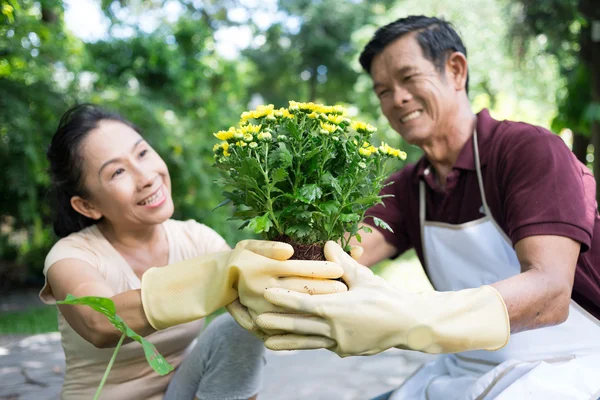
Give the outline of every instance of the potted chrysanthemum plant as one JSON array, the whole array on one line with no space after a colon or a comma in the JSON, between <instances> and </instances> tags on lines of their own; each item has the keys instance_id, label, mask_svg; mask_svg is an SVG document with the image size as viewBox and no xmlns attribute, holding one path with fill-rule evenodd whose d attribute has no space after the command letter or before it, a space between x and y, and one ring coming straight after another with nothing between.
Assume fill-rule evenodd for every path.
<instances>
[{"instance_id":1,"label":"potted chrysanthemum plant","mask_svg":"<svg viewBox=\"0 0 600 400\"><path fill-rule=\"evenodd\" d=\"M273 105L261 106L254 110L242 113L239 125L213 134L221 141L213 147L217 167L222 171L222 183L227 188L221 205L232 203L234 207L233 219L243 220L241 227L247 227L267 240L283 241L293 245L296 259L323 259L323 244L329 240L337 241L348 251L350 237L361 238L359 225L369 207L381 202L380 192L390 172L407 154L384 143L374 146L370 140L376 129L371 125L348 118L343 107L290 101L289 107L276 109ZM374 217L374 223L389 229L383 221Z\"/></svg>"}]
</instances>

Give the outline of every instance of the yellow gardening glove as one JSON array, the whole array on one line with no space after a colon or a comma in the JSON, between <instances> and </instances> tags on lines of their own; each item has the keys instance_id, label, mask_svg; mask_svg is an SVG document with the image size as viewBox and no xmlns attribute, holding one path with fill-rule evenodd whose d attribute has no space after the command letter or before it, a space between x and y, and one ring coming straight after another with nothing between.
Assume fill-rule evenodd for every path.
<instances>
[{"instance_id":1,"label":"yellow gardening glove","mask_svg":"<svg viewBox=\"0 0 600 400\"><path fill-rule=\"evenodd\" d=\"M280 331L273 331L269 330L265 331L257 327L254 321L256 317L261 313L252 309L250 310L243 304L241 299L238 298L225 307L232 317L237 321L239 325L257 336L264 341L273 334L284 332ZM296 291L303 293L316 294L325 294L337 292L346 290L346 286L332 285L316 285L297 285ZM282 260L286 260L293 256L294 251L292 247L281 243L277 254L270 257ZM350 255L357 261L363 253L363 248L359 246L351 246Z\"/></svg>"},{"instance_id":2,"label":"yellow gardening glove","mask_svg":"<svg viewBox=\"0 0 600 400\"><path fill-rule=\"evenodd\" d=\"M252 240L239 242L234 250L210 254L162 267L152 268L145 272L142 278L141 294L144 311L149 322L156 329L162 329L201 318L231 303L238 297L238 293L244 297L246 306L261 312L275 312L283 310L265 301L263 294L266 288L274 287L298 291L305 287L318 292L332 293L347 290L343 283L329 279L341 277L343 271L341 267L331 262L305 261L294 260L282 261L291 250L291 246L283 243Z\"/></svg>"},{"instance_id":3,"label":"yellow gardening glove","mask_svg":"<svg viewBox=\"0 0 600 400\"><path fill-rule=\"evenodd\" d=\"M329 348L341 356L376 354L392 347L397 347L431 353L447 353L481 349L494 350L503 347L509 339L510 329L506 307L500 295L493 287L489 286L452 292L425 292L416 294L396 289L351 258L335 242L328 242L325 247L326 258L344 267L343 279L349 287L347 292L325 295L312 296L275 288L268 289L265 293L265 298L274 304L302 314L282 314L268 313L258 316L256 323L260 329L284 330L291 334L273 336L265 341L266 347L273 350L286 350L320 348Z\"/></svg>"}]
</instances>

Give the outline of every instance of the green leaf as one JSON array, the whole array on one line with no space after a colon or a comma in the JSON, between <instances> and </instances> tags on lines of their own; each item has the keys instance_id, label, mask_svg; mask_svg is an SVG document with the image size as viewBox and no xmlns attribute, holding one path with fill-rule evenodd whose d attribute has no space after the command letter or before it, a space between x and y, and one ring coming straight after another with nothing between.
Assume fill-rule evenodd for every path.
<instances>
[{"instance_id":1,"label":"green leaf","mask_svg":"<svg viewBox=\"0 0 600 400\"><path fill-rule=\"evenodd\" d=\"M342 189L337 179L334 177L329 173L325 173L322 177L321 179L322 183L323 183L331 187L340 195L342 194Z\"/></svg>"},{"instance_id":2,"label":"green leaf","mask_svg":"<svg viewBox=\"0 0 600 400\"><path fill-rule=\"evenodd\" d=\"M142 345L145 356L149 364L159 375L163 376L175 370L157 350L154 345L139 335L129 328L122 318L117 315L114 303L111 299L100 297L94 297L90 296L78 298L68 293L64 301L58 301L57 304L72 305L85 305L100 313L104 314L115 328L129 337Z\"/></svg>"},{"instance_id":3,"label":"green leaf","mask_svg":"<svg viewBox=\"0 0 600 400\"><path fill-rule=\"evenodd\" d=\"M362 243L362 238L360 234L357 233L354 235L359 243Z\"/></svg>"},{"instance_id":4,"label":"green leaf","mask_svg":"<svg viewBox=\"0 0 600 400\"><path fill-rule=\"evenodd\" d=\"M376 217L372 217L375 224L377 226L387 230L393 233L393 231L391 227L384 221Z\"/></svg>"},{"instance_id":5,"label":"green leaf","mask_svg":"<svg viewBox=\"0 0 600 400\"><path fill-rule=\"evenodd\" d=\"M230 198L227 198L220 203L214 208L213 207L212 211L218 210L217 209L228 204L232 201Z\"/></svg>"},{"instance_id":6,"label":"green leaf","mask_svg":"<svg viewBox=\"0 0 600 400\"><path fill-rule=\"evenodd\" d=\"M370 226L362 225L361 228L364 232L369 233L373 232L372 231L372 228L368 227Z\"/></svg>"},{"instance_id":7,"label":"green leaf","mask_svg":"<svg viewBox=\"0 0 600 400\"><path fill-rule=\"evenodd\" d=\"M331 200L320 204L320 208L322 212L323 212L327 215L330 215L335 214L339 212L340 203L336 200Z\"/></svg>"},{"instance_id":8,"label":"green leaf","mask_svg":"<svg viewBox=\"0 0 600 400\"><path fill-rule=\"evenodd\" d=\"M285 234L289 236L294 239L300 239L309 235L313 232L310 226L306 225L293 225L285 229Z\"/></svg>"},{"instance_id":9,"label":"green leaf","mask_svg":"<svg viewBox=\"0 0 600 400\"><path fill-rule=\"evenodd\" d=\"M288 174L287 170L284 168L277 168L271 172L271 176L272 184L274 185L285 180L287 178Z\"/></svg>"},{"instance_id":10,"label":"green leaf","mask_svg":"<svg viewBox=\"0 0 600 400\"><path fill-rule=\"evenodd\" d=\"M275 168L287 168L291 166L293 162L293 156L291 152L287 148L284 143L279 143L279 148L270 153L270 159L269 163L270 167Z\"/></svg>"},{"instance_id":11,"label":"green leaf","mask_svg":"<svg viewBox=\"0 0 600 400\"><path fill-rule=\"evenodd\" d=\"M342 214L338 217L340 221L345 223L352 222L356 222L360 220L360 216L356 214Z\"/></svg>"},{"instance_id":12,"label":"green leaf","mask_svg":"<svg viewBox=\"0 0 600 400\"><path fill-rule=\"evenodd\" d=\"M311 185L306 185L301 188L298 193L298 197L302 202L307 203L311 203L318 199L320 199L323 193L321 188L316 184L309 184Z\"/></svg>"},{"instance_id":13,"label":"green leaf","mask_svg":"<svg viewBox=\"0 0 600 400\"><path fill-rule=\"evenodd\" d=\"M268 213L264 214L264 215L252 218L249 223L249 228L256 233L268 232L273 225L269 217Z\"/></svg>"}]
</instances>

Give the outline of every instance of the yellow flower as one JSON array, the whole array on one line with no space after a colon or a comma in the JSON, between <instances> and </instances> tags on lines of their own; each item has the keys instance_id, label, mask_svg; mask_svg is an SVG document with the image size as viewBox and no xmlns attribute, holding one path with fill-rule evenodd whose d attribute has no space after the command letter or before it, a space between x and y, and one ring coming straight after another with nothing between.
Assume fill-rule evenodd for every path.
<instances>
[{"instance_id":1,"label":"yellow flower","mask_svg":"<svg viewBox=\"0 0 600 400\"><path fill-rule=\"evenodd\" d=\"M259 105L254 112L254 118L256 119L272 114L274 109L274 105L272 104L268 104L270 105Z\"/></svg>"},{"instance_id":2,"label":"yellow flower","mask_svg":"<svg viewBox=\"0 0 600 400\"><path fill-rule=\"evenodd\" d=\"M218 131L220 132L214 134L215 137L220 140L226 141L233 138L234 136L235 130L232 128L231 128L227 131Z\"/></svg>"},{"instance_id":3,"label":"yellow flower","mask_svg":"<svg viewBox=\"0 0 600 400\"><path fill-rule=\"evenodd\" d=\"M352 129L360 133L372 133L376 131L376 128L369 124L362 122L358 121L354 121L351 125Z\"/></svg>"},{"instance_id":4,"label":"yellow flower","mask_svg":"<svg viewBox=\"0 0 600 400\"><path fill-rule=\"evenodd\" d=\"M255 148L259 145L255 142L251 142L249 145L250 148Z\"/></svg>"},{"instance_id":5,"label":"yellow flower","mask_svg":"<svg viewBox=\"0 0 600 400\"><path fill-rule=\"evenodd\" d=\"M365 163L361 161L361 162L358 163L358 166L364 169L365 167L366 169L366 165Z\"/></svg>"},{"instance_id":6,"label":"yellow flower","mask_svg":"<svg viewBox=\"0 0 600 400\"><path fill-rule=\"evenodd\" d=\"M234 136L234 138L239 140L244 138L244 132L240 129L236 129Z\"/></svg>"},{"instance_id":7,"label":"yellow flower","mask_svg":"<svg viewBox=\"0 0 600 400\"><path fill-rule=\"evenodd\" d=\"M229 147L229 143L225 142L224 141L221 145L221 146L223 150L223 155L226 157L230 156L230 153L228 151Z\"/></svg>"},{"instance_id":8,"label":"yellow flower","mask_svg":"<svg viewBox=\"0 0 600 400\"><path fill-rule=\"evenodd\" d=\"M248 133L244 134L243 138L246 142L250 142L254 139L252 134Z\"/></svg>"},{"instance_id":9,"label":"yellow flower","mask_svg":"<svg viewBox=\"0 0 600 400\"><path fill-rule=\"evenodd\" d=\"M362 156L367 157L371 156L372 154L376 154L378 153L378 149L374 146L367 142L365 142L361 148L360 147L359 152Z\"/></svg>"},{"instance_id":10,"label":"yellow flower","mask_svg":"<svg viewBox=\"0 0 600 400\"><path fill-rule=\"evenodd\" d=\"M379 148L379 150L382 154L397 158L403 160L407 159L406 158L406 153L397 149L393 148L385 143L383 141L381 145Z\"/></svg>"},{"instance_id":11,"label":"yellow flower","mask_svg":"<svg viewBox=\"0 0 600 400\"><path fill-rule=\"evenodd\" d=\"M287 109L283 108L281 108L279 109L274 111L275 118L276 117L282 118L281 117L290 119L294 117L294 115L290 113Z\"/></svg>"},{"instance_id":12,"label":"yellow flower","mask_svg":"<svg viewBox=\"0 0 600 400\"><path fill-rule=\"evenodd\" d=\"M311 112L310 114L307 114L307 117L313 119L317 119L319 116L319 114L315 112Z\"/></svg>"},{"instance_id":13,"label":"yellow flower","mask_svg":"<svg viewBox=\"0 0 600 400\"><path fill-rule=\"evenodd\" d=\"M258 119L263 117L268 116L273 114L274 107L273 103L268 105L259 105L256 110L243 112L241 116L240 125L246 125L249 119Z\"/></svg>"},{"instance_id":14,"label":"yellow flower","mask_svg":"<svg viewBox=\"0 0 600 400\"><path fill-rule=\"evenodd\" d=\"M337 125L339 125L342 121L343 123L344 118L342 115L327 115L326 118L328 121Z\"/></svg>"},{"instance_id":15,"label":"yellow flower","mask_svg":"<svg viewBox=\"0 0 600 400\"><path fill-rule=\"evenodd\" d=\"M259 132L262 126L262 124L260 125L256 125L248 124L250 125L243 126L241 129L241 130L244 134L249 133L251 134Z\"/></svg>"},{"instance_id":16,"label":"yellow flower","mask_svg":"<svg viewBox=\"0 0 600 400\"><path fill-rule=\"evenodd\" d=\"M262 140L266 141L267 140L271 140L272 138L272 137L271 133L267 132L262 132L257 135L258 140Z\"/></svg>"},{"instance_id":17,"label":"yellow flower","mask_svg":"<svg viewBox=\"0 0 600 400\"><path fill-rule=\"evenodd\" d=\"M338 126L333 124L321 122L320 124L321 128L329 133L334 133L338 128Z\"/></svg>"},{"instance_id":18,"label":"yellow flower","mask_svg":"<svg viewBox=\"0 0 600 400\"><path fill-rule=\"evenodd\" d=\"M247 143L243 141L238 141L234 144L238 147L243 147L247 146Z\"/></svg>"},{"instance_id":19,"label":"yellow flower","mask_svg":"<svg viewBox=\"0 0 600 400\"><path fill-rule=\"evenodd\" d=\"M218 143L214 145L212 149L213 152L215 152L222 146Z\"/></svg>"}]
</instances>

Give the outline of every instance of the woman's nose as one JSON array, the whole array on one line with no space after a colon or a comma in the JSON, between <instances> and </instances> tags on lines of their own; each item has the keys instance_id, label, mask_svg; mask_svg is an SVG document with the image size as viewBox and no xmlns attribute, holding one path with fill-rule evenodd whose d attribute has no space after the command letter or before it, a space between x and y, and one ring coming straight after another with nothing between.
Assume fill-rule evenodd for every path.
<instances>
[{"instance_id":1,"label":"woman's nose","mask_svg":"<svg viewBox=\"0 0 600 400\"><path fill-rule=\"evenodd\" d=\"M138 187L141 189L147 187L152 186L154 181L156 177L156 173L153 171L149 169L145 168L140 168L138 165L137 172L137 179Z\"/></svg>"}]
</instances>

